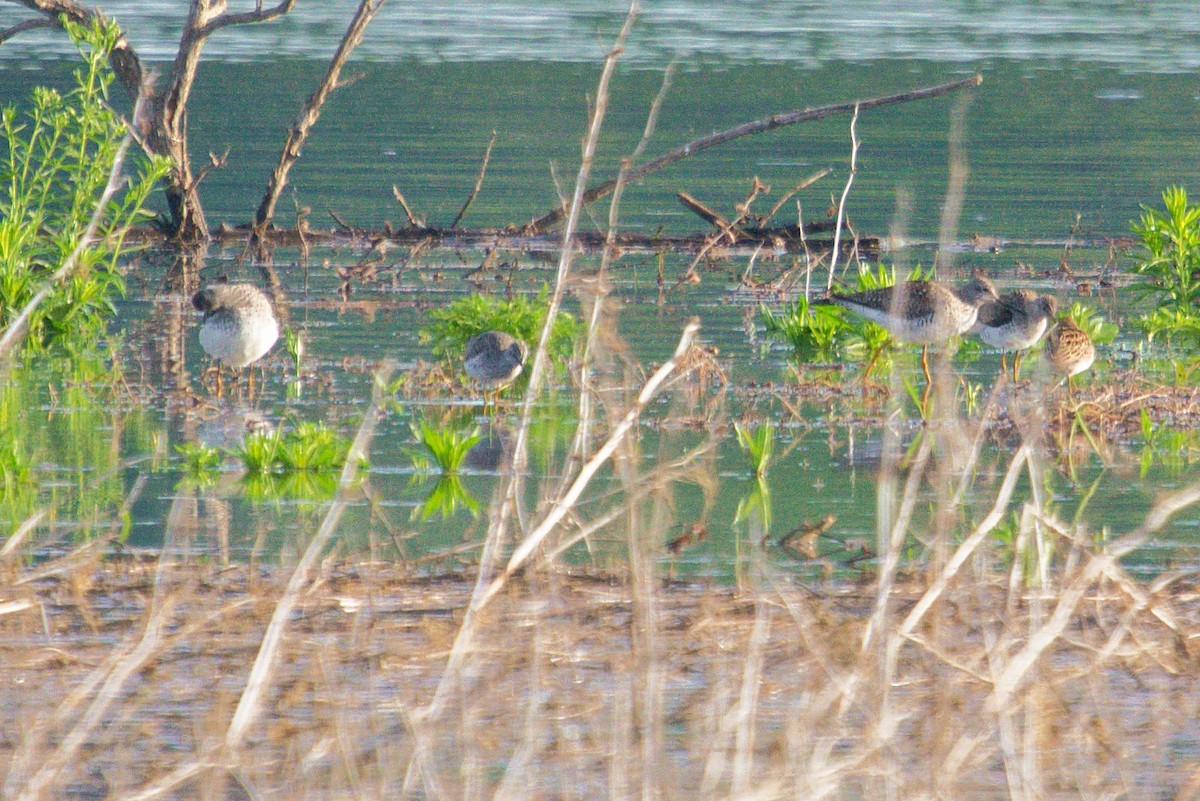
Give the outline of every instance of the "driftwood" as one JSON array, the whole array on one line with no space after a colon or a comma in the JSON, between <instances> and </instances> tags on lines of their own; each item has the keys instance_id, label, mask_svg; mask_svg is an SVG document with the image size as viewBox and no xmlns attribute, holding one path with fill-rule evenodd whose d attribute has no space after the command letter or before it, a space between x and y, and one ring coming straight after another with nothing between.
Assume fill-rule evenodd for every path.
<instances>
[{"instance_id":1,"label":"driftwood","mask_svg":"<svg viewBox=\"0 0 1200 801\"><path fill-rule=\"evenodd\" d=\"M982 83L982 75L977 75L949 83L871 99L836 104L810 109L797 110L779 114L747 123L695 140L629 170L624 180L631 182L642 179L663 168L711 147L748 135L760 133L800 122L823 119L828 116L935 97L966 88L976 87ZM527 224L524 229L530 233L542 230L561 221L565 210L560 206ZM616 185L615 177L589 190L584 195L584 203L591 203L611 193Z\"/></svg>"},{"instance_id":2,"label":"driftwood","mask_svg":"<svg viewBox=\"0 0 1200 801\"><path fill-rule=\"evenodd\" d=\"M286 185L288 173L300 156L301 150L309 132L319 119L322 107L329 94L347 83L339 83L340 72L349 56L361 41L365 29L386 0L361 0L359 5L319 87L308 99L297 121L289 131L277 165L268 180L267 189L255 215L251 244L261 243L274 214L279 195Z\"/></svg>"}]
</instances>

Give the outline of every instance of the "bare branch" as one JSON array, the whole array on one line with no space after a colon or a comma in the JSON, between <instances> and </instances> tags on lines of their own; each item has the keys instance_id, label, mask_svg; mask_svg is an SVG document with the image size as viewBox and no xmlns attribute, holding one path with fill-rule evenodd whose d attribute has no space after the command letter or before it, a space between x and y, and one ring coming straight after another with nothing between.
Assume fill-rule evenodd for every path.
<instances>
[{"instance_id":1,"label":"bare branch","mask_svg":"<svg viewBox=\"0 0 1200 801\"><path fill-rule=\"evenodd\" d=\"M0 44L27 30L49 27L55 23L51 20L46 18L32 18L17 24L1 32L0 33Z\"/></svg>"},{"instance_id":2,"label":"bare branch","mask_svg":"<svg viewBox=\"0 0 1200 801\"><path fill-rule=\"evenodd\" d=\"M846 102L816 108L791 111L743 124L693 141L633 168L625 179L630 182L640 180L661 169L711 147L748 135L760 133L796 123L821 119L836 114L853 112L856 107L862 110L935 97L966 88L974 88L982 83L982 75L978 75L944 84L866 100ZM563 220L565 210L561 206L528 224L525 229L531 233ZM588 204L611 193L616 183L615 177L587 191L583 197L583 204Z\"/></svg>"},{"instance_id":3,"label":"bare branch","mask_svg":"<svg viewBox=\"0 0 1200 801\"><path fill-rule=\"evenodd\" d=\"M330 92L339 87L338 79L345 62L361 40L366 27L386 0L362 0L356 11L320 85L307 101L298 120L289 131L277 165L269 178L266 192L255 215L253 240L261 241L266 228L273 216L278 197L287 183L288 173L300 156L302 147L309 133L319 120L321 109ZM276 7L281 8L285 5L290 9L293 0Z\"/></svg>"},{"instance_id":4,"label":"bare branch","mask_svg":"<svg viewBox=\"0 0 1200 801\"><path fill-rule=\"evenodd\" d=\"M475 185L473 189L450 226L451 230L455 229L477 196L481 188L490 159L491 154L497 137L496 131L493 130L491 138L485 151Z\"/></svg>"},{"instance_id":5,"label":"bare branch","mask_svg":"<svg viewBox=\"0 0 1200 801\"><path fill-rule=\"evenodd\" d=\"M196 35L201 38L206 37L217 30L230 25L239 25L252 24L269 21L288 13L293 9L296 0L282 0L279 4L269 9L256 8L254 11L232 14L225 12L195 31Z\"/></svg>"}]
</instances>

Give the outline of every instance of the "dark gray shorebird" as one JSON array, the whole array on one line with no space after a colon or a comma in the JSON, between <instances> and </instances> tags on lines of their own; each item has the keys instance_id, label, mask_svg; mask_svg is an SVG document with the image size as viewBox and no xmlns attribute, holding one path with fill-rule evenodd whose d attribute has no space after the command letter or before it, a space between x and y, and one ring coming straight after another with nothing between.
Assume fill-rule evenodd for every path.
<instances>
[{"instance_id":1,"label":"dark gray shorebird","mask_svg":"<svg viewBox=\"0 0 1200 801\"><path fill-rule=\"evenodd\" d=\"M888 330L897 340L922 346L921 362L927 385L930 379L927 357L927 346L941 343L970 330L976 321L980 305L998 299L994 286L982 276L976 276L958 290L932 280L911 281L891 286L845 295L833 295L816 300L816 304L836 304L856 313Z\"/></svg>"},{"instance_id":2,"label":"dark gray shorebird","mask_svg":"<svg viewBox=\"0 0 1200 801\"><path fill-rule=\"evenodd\" d=\"M515 379L522 371L528 355L528 347L525 342L505 332L491 330L474 336L467 342L463 368L468 376L482 386L486 402L488 390L494 390L496 394Z\"/></svg>"},{"instance_id":3,"label":"dark gray shorebird","mask_svg":"<svg viewBox=\"0 0 1200 801\"><path fill-rule=\"evenodd\" d=\"M1004 361L1005 352L1014 350L1013 381L1017 380L1019 374L1020 352L1035 345L1045 333L1057 310L1057 300L1051 296L1041 296L1025 288L1001 295L998 300L986 303L979 308L978 317L973 330L984 342L1002 351L1002 370L1006 368Z\"/></svg>"},{"instance_id":4,"label":"dark gray shorebird","mask_svg":"<svg viewBox=\"0 0 1200 801\"><path fill-rule=\"evenodd\" d=\"M1044 359L1053 371L1066 377L1069 395L1071 392L1071 378L1089 368L1095 360L1095 348L1088 334L1080 328L1070 316L1064 316L1049 333L1044 351Z\"/></svg>"},{"instance_id":5,"label":"dark gray shorebird","mask_svg":"<svg viewBox=\"0 0 1200 801\"><path fill-rule=\"evenodd\" d=\"M216 283L199 290L192 298L192 305L204 314L199 333L199 340L206 353L217 362L217 386L218 396L222 391L220 364L239 371L263 357L275 344L279 336L279 326L268 297L254 285L240 283L232 284ZM252 391L253 376L251 372L250 387Z\"/></svg>"}]
</instances>

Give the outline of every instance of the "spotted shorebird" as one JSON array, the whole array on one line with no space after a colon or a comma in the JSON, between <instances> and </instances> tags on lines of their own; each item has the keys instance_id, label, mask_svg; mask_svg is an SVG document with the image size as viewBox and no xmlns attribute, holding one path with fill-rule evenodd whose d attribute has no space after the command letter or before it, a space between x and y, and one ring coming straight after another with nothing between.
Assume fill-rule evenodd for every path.
<instances>
[{"instance_id":1,"label":"spotted shorebird","mask_svg":"<svg viewBox=\"0 0 1200 801\"><path fill-rule=\"evenodd\" d=\"M474 336L467 342L464 369L469 377L482 385L486 404L488 390L494 390L497 396L499 391L512 382L522 371L528 355L528 347L525 342L505 332L492 330Z\"/></svg>"},{"instance_id":2,"label":"spotted shorebird","mask_svg":"<svg viewBox=\"0 0 1200 801\"><path fill-rule=\"evenodd\" d=\"M1050 330L1044 350L1044 356L1047 363L1054 372L1066 377L1069 395L1071 390L1071 378L1089 368L1095 360L1095 348L1088 334L1079 327L1069 315L1063 317L1054 328Z\"/></svg>"},{"instance_id":3,"label":"spotted shorebird","mask_svg":"<svg viewBox=\"0 0 1200 801\"><path fill-rule=\"evenodd\" d=\"M199 333L200 344L207 354L217 362L217 393L222 394L221 364L239 371L263 357L278 340L279 326L269 300L261 290L250 284L227 284L219 283L207 286L192 297L192 305L204 314ZM253 388L253 372L248 382L251 393Z\"/></svg>"},{"instance_id":4,"label":"spotted shorebird","mask_svg":"<svg viewBox=\"0 0 1200 801\"><path fill-rule=\"evenodd\" d=\"M1004 360L1005 351L1014 351L1013 380L1018 378L1021 351L1033 346L1041 339L1057 310L1057 300L1051 296L1041 296L1027 289L1021 289L1001 295L998 300L983 304L979 309L973 331L986 343L1002 351L1002 371L1007 369Z\"/></svg>"},{"instance_id":5,"label":"spotted shorebird","mask_svg":"<svg viewBox=\"0 0 1200 801\"><path fill-rule=\"evenodd\" d=\"M927 357L928 346L941 343L970 330L976 321L980 305L998 298L994 287L985 277L976 276L960 289L956 290L936 281L911 281L892 286L846 295L833 295L817 300L817 304L835 304L854 312L885 328L899 341L922 346L921 364L928 385L930 378Z\"/></svg>"}]
</instances>

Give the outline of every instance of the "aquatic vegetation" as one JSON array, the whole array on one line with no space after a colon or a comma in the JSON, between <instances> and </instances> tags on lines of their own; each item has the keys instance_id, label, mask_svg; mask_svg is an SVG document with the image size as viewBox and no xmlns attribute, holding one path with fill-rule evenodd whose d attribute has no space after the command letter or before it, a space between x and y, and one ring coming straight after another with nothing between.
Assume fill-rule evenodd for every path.
<instances>
[{"instance_id":1,"label":"aquatic vegetation","mask_svg":"<svg viewBox=\"0 0 1200 801\"><path fill-rule=\"evenodd\" d=\"M469 431L451 426L442 427L432 426L424 421L410 424L414 437L425 446L426 451L414 451L412 455L414 466L423 471L431 471L435 464L443 475L457 475L468 452L481 439L478 427ZM431 462L429 455L433 457Z\"/></svg>"},{"instance_id":2,"label":"aquatic vegetation","mask_svg":"<svg viewBox=\"0 0 1200 801\"><path fill-rule=\"evenodd\" d=\"M796 357L806 361L834 361L837 357L839 339L844 337L851 329L838 307L825 305L811 306L805 297L801 296L776 313L765 305L760 305L760 315L767 336L790 344Z\"/></svg>"},{"instance_id":3,"label":"aquatic vegetation","mask_svg":"<svg viewBox=\"0 0 1200 801\"><path fill-rule=\"evenodd\" d=\"M339 470L344 466L348 457L351 442L323 424L304 422L285 434L279 429L251 433L232 452L243 464L248 474L285 474L295 472L327 472Z\"/></svg>"},{"instance_id":4,"label":"aquatic vegetation","mask_svg":"<svg viewBox=\"0 0 1200 801\"><path fill-rule=\"evenodd\" d=\"M1187 193L1182 187L1172 186L1162 192L1164 212L1145 205L1140 220L1132 225L1132 230L1142 241L1143 251L1141 258L1131 270L1146 279L1134 285L1134 289L1155 299L1156 309L1137 320L1148 339L1161 338L1169 344L1177 340L1193 346L1200 342L1200 323L1196 306L1200 299L1200 205L1189 204Z\"/></svg>"},{"instance_id":5,"label":"aquatic vegetation","mask_svg":"<svg viewBox=\"0 0 1200 801\"><path fill-rule=\"evenodd\" d=\"M426 499L421 505L414 508L411 516L413 520L427 521L437 514L443 520L450 518L461 508L465 508L474 516L479 516L480 504L466 489L457 473L443 473Z\"/></svg>"},{"instance_id":6,"label":"aquatic vegetation","mask_svg":"<svg viewBox=\"0 0 1200 801\"><path fill-rule=\"evenodd\" d=\"M472 294L428 313L432 323L419 331L420 342L433 345L433 355L453 361L462 360L468 340L484 331L493 330L505 332L527 343L531 348L538 342L549 303L549 289L545 285L532 301L524 295L515 295L509 298ZM571 357L580 325L573 315L560 311L555 318L548 345L548 356L551 364L565 365Z\"/></svg>"},{"instance_id":7,"label":"aquatic vegetation","mask_svg":"<svg viewBox=\"0 0 1200 801\"><path fill-rule=\"evenodd\" d=\"M126 127L106 99L114 76L106 61L119 36L115 26L97 21L88 27L63 19L83 58L83 67L75 72L75 88L65 94L43 87L35 87L25 114L10 106L0 111L0 324L7 325L52 279L53 274L76 253L76 267L68 278L53 285L27 321L26 349L37 351L65 341L92 342L102 334L113 311L113 298L125 290L117 262L130 227L150 215L142 208L158 180L168 172L165 159L147 159L129 150L128 160L137 160L139 173L120 182L121 190L101 206L100 202L117 160ZM88 234L95 218L94 236Z\"/></svg>"},{"instance_id":8,"label":"aquatic vegetation","mask_svg":"<svg viewBox=\"0 0 1200 801\"><path fill-rule=\"evenodd\" d=\"M773 447L774 427L769 421L752 429L735 422L734 426L738 441L751 466L754 470L756 476L761 477L766 476Z\"/></svg>"},{"instance_id":9,"label":"aquatic vegetation","mask_svg":"<svg viewBox=\"0 0 1200 801\"><path fill-rule=\"evenodd\" d=\"M1140 412L1140 421L1143 444L1140 456L1140 475L1144 480L1154 464L1160 464L1169 474L1178 475L1187 466L1194 463L1200 456L1200 432L1193 430L1186 430L1154 423L1146 409L1142 408Z\"/></svg>"},{"instance_id":10,"label":"aquatic vegetation","mask_svg":"<svg viewBox=\"0 0 1200 801\"><path fill-rule=\"evenodd\" d=\"M175 449L184 459L185 472L190 476L196 476L216 470L220 467L223 457L222 450L199 443L184 442L176 445Z\"/></svg>"}]
</instances>

